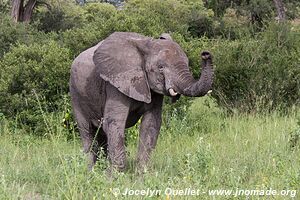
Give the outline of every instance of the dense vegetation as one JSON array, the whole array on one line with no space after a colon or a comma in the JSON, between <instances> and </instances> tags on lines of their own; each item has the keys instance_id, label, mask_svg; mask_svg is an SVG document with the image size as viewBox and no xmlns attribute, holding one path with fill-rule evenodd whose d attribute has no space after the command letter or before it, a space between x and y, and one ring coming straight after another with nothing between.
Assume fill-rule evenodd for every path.
<instances>
[{"instance_id":1,"label":"dense vegetation","mask_svg":"<svg viewBox=\"0 0 300 200\"><path fill-rule=\"evenodd\" d=\"M121 9L106 3L86 3L80 6L71 1L52 1L51 9L44 7L39 7L35 10L31 24L13 23L9 16L9 5L2 2L0 42L0 75L0 112L7 117L17 117L18 121L36 128L42 120L40 116L42 107L44 113L60 110L68 94L68 78L69 70L72 60L82 51L95 44L115 31L129 31L136 32L149 36L156 37L165 32L171 33L175 40L183 47L190 59L191 69L195 75L199 77L199 52L205 49L211 50L215 57L216 72L213 96L219 104L230 110L237 110L249 112L258 111L266 111L293 106L298 103L300 78L299 64L300 40L299 27L291 22L281 23L276 23L274 6L269 2L264 14L259 11L260 4L242 2L229 5L210 1L204 2L191 0L187 1L166 0L168 1L130 0ZM299 10L298 3L287 3L292 9L288 9L288 17L292 20L299 16ZM253 11L260 19L253 21ZM188 101L183 100L175 107Z\"/></svg>"},{"instance_id":2,"label":"dense vegetation","mask_svg":"<svg viewBox=\"0 0 300 200\"><path fill-rule=\"evenodd\" d=\"M296 0L284 0L287 20L279 23L273 1L265 0L238 1L212 0L144 0L112 1L66 0L55 0L47 1L47 6L40 5L35 8L30 23L14 23L10 15L10 1L0 0L0 135L2 139L0 143L0 199L22 198L85 199L100 198L112 194L108 188L122 188L126 185L138 188L183 187L193 185L204 190L223 188L285 188L294 189L300 187L300 163L299 158L300 138L299 109L300 95L300 3ZM183 98L171 105L166 98L161 140L154 156L150 171L142 180L135 181L133 157L138 135L138 126L128 130L126 137L129 148L130 165L128 174L121 174L119 179L113 183L106 181L103 169L107 164L104 158L96 168L95 173L86 175L84 158L80 152L80 146L70 107L68 91L69 72L72 61L79 53L97 43L115 31L127 31L136 32L156 38L162 33L170 33L174 39L184 49L190 60L190 68L195 77L199 77L199 53L206 48L214 54L215 71L214 86L212 95L199 100ZM167 154L171 154L166 161L163 157Z\"/></svg>"}]
</instances>

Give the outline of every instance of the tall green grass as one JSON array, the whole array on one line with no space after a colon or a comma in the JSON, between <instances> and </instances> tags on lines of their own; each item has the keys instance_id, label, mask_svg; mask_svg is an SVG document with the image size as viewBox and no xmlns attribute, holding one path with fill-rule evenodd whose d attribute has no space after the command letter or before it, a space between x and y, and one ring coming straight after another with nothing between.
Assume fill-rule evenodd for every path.
<instances>
[{"instance_id":1,"label":"tall green grass","mask_svg":"<svg viewBox=\"0 0 300 200\"><path fill-rule=\"evenodd\" d=\"M135 172L135 162L137 141L131 138L127 141L128 159L128 171L119 174L113 181L106 176L105 168L109 165L105 159L101 159L93 171L88 173L85 159L77 133L69 133L61 124L62 115L57 115L47 118L49 124L55 133L44 137L37 137L14 126L14 122L2 119L0 127L0 199L232 199L232 196L210 196L206 193L199 196L167 196L162 194L153 198L141 196L124 196L116 194L117 189L124 192L126 188L135 189L159 189L164 190L169 187L176 189L192 188L207 191L213 189L273 189L280 190L285 189L296 190L300 188L300 159L299 154L300 142L294 137L300 128L297 124L297 119L299 112L295 110L286 115L276 112L267 115L261 114L252 115L240 114L229 115L215 106L215 103L208 97L194 100L185 118L177 117L175 112L162 128L157 147L153 154L149 168L143 176ZM291 196L274 196L273 199L289 199ZM267 196L263 196L259 199L271 199ZM245 199L247 196L241 196L236 199ZM258 196L253 196L249 199L258 199ZM136 129L128 132L135 133ZM299 198L298 194L295 199Z\"/></svg>"}]
</instances>

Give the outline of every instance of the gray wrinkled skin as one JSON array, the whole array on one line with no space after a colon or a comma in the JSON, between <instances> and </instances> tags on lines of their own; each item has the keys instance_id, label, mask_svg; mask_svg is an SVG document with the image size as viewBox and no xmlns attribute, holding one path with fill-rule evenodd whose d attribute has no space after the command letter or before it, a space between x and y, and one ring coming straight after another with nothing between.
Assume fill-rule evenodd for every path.
<instances>
[{"instance_id":1,"label":"gray wrinkled skin","mask_svg":"<svg viewBox=\"0 0 300 200\"><path fill-rule=\"evenodd\" d=\"M151 151L155 148L160 129L161 123L162 104L164 95L171 96L169 89L174 90L172 98L175 102L181 94L188 96L204 96L212 87L213 74L212 57L209 52L204 51L201 55L202 63L202 73L199 80L194 79L188 67L188 58L177 43L174 42L169 34L162 34L159 39L155 39L143 36L136 33L117 32L112 34L107 38L96 45L81 53L74 61L71 68L70 87L70 91L73 109L83 143L84 152L88 155L90 161L89 166L90 170L94 165L101 148L107 156L113 167L119 170L124 170L126 166L125 140L124 129L133 126L142 117L140 129L140 135L137 159L139 167L144 167L149 160Z\"/></svg>"}]
</instances>

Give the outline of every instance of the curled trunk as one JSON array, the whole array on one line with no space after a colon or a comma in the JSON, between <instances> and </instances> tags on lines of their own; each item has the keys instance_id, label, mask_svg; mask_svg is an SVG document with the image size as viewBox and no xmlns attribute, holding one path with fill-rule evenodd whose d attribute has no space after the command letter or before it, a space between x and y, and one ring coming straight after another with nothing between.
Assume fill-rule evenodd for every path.
<instances>
[{"instance_id":1,"label":"curled trunk","mask_svg":"<svg viewBox=\"0 0 300 200\"><path fill-rule=\"evenodd\" d=\"M194 97L198 97L206 95L212 89L213 77L213 70L212 57L210 53L205 51L201 54L202 60L202 70L201 75L199 80L195 80L192 75L188 70L181 71L180 74L180 82L178 85L178 87L180 91L180 93L186 96Z\"/></svg>"}]
</instances>

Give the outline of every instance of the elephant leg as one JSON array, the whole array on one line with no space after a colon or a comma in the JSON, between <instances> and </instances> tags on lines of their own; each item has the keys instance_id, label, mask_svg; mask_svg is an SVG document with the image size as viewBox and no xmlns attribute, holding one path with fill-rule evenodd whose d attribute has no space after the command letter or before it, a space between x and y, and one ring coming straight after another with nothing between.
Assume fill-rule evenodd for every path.
<instances>
[{"instance_id":1,"label":"elephant leg","mask_svg":"<svg viewBox=\"0 0 300 200\"><path fill-rule=\"evenodd\" d=\"M86 153L88 157L89 162L88 165L89 170L92 170L97 160L98 150L99 152L99 146L98 142L95 137L91 134L85 131L81 131L80 133L83 144L84 153ZM84 132L86 133L81 133Z\"/></svg>"},{"instance_id":2,"label":"elephant leg","mask_svg":"<svg viewBox=\"0 0 300 200\"><path fill-rule=\"evenodd\" d=\"M153 97L153 102L155 102L152 109L146 112L143 117L141 122L140 131L139 143L137 159L138 165L139 168L142 169L146 166L149 160L151 152L155 148L160 130L161 124L161 119L162 107L163 97L162 95L158 95L155 97Z\"/></svg>"},{"instance_id":3,"label":"elephant leg","mask_svg":"<svg viewBox=\"0 0 300 200\"><path fill-rule=\"evenodd\" d=\"M125 138L124 132L126 121L128 115L130 103L131 100L126 96L120 92L110 84L107 88L107 97L105 106L104 113L103 129L107 136L108 152L108 158L111 163L112 167L120 171L125 170L126 166Z\"/></svg>"},{"instance_id":4,"label":"elephant leg","mask_svg":"<svg viewBox=\"0 0 300 200\"><path fill-rule=\"evenodd\" d=\"M82 142L83 148L84 153L86 153L88 158L88 166L89 170L93 170L92 169L95 164L97 159L98 147L98 143L96 139L95 138L94 132L90 124L85 118L79 110L75 109L74 110L75 116L77 120L78 124L77 124Z\"/></svg>"}]
</instances>

